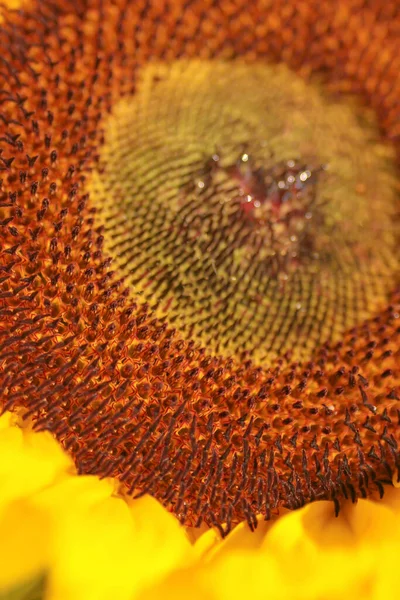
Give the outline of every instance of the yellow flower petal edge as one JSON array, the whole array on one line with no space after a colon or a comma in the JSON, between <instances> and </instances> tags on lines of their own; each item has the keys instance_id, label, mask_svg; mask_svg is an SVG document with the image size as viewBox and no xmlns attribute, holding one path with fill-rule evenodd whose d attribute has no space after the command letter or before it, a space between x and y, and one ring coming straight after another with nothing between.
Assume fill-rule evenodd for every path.
<instances>
[{"instance_id":1,"label":"yellow flower petal edge","mask_svg":"<svg viewBox=\"0 0 400 600\"><path fill-rule=\"evenodd\" d=\"M224 600L247 597L254 599L333 599L345 597L380 599L397 598L400 582L397 558L400 548L400 490L396 477L381 503L366 500L344 505L338 518L334 517L333 505L328 502L317 502L294 512L289 512L268 523L260 520L255 534L243 522L223 540L215 529L197 531L182 528L176 519L149 495L133 500L120 494L117 481L77 475L72 463L49 433L36 433L18 416L6 412L0 419L0 598L27 598L26 589L35 589L35 598L46 600L135 600L192 598L202 600Z\"/></svg>"}]
</instances>

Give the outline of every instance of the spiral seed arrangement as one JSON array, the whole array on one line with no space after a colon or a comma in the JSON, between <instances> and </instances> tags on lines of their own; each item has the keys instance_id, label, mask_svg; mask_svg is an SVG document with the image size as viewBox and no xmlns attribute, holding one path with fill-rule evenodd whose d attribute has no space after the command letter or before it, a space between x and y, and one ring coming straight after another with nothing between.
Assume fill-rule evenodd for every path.
<instances>
[{"instance_id":1,"label":"spiral seed arrangement","mask_svg":"<svg viewBox=\"0 0 400 600\"><path fill-rule=\"evenodd\" d=\"M332 499L338 511L341 499L382 493L398 469L399 375L398 217L399 53L395 51L399 10L377 2L350 2L320 6L311 2L224 2L92 1L80 4L43 0L17 12L5 12L2 28L1 155L0 377L3 409L21 410L38 430L49 429L72 455L80 472L117 477L132 496L151 493L187 524L198 525L204 520L225 532L244 518L255 528L257 513L269 518L282 507L295 508L318 498Z\"/></svg>"}]
</instances>

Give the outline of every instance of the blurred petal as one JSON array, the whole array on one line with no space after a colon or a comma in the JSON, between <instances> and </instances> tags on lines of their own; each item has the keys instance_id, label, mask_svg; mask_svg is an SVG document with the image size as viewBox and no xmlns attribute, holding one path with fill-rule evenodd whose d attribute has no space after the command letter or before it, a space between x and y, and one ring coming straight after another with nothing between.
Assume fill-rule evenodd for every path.
<instances>
[{"instance_id":1,"label":"blurred petal","mask_svg":"<svg viewBox=\"0 0 400 600\"><path fill-rule=\"evenodd\" d=\"M133 528L130 512L125 502L121 499L109 497L89 506L74 506L71 514L66 513L56 526L57 533L54 543L54 567L50 576L48 597L61 600L69 598L91 600L98 600L112 598L130 598L135 588L135 560Z\"/></svg>"},{"instance_id":2,"label":"blurred petal","mask_svg":"<svg viewBox=\"0 0 400 600\"><path fill-rule=\"evenodd\" d=\"M29 502L21 500L9 504L2 514L0 522L0 598L3 590L9 590L22 583L28 582L46 572L50 559L50 534L49 521L45 513L34 507Z\"/></svg>"},{"instance_id":3,"label":"blurred petal","mask_svg":"<svg viewBox=\"0 0 400 600\"><path fill-rule=\"evenodd\" d=\"M8 501L21 497L25 497L52 483L59 474L72 467L72 461L62 450L59 444L47 432L41 433L33 433L29 431L25 431L16 426L12 426L13 421L8 421L10 426L6 427L7 419L1 418L0 439L0 510ZM20 477L22 472L24 476Z\"/></svg>"}]
</instances>

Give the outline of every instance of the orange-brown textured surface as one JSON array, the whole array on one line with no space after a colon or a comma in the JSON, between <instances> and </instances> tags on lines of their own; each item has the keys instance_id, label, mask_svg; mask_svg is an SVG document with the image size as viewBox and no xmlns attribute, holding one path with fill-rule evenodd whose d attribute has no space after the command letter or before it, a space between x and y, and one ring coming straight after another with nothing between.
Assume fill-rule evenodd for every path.
<instances>
[{"instance_id":1,"label":"orange-brown textured surface","mask_svg":"<svg viewBox=\"0 0 400 600\"><path fill-rule=\"evenodd\" d=\"M334 91L357 93L375 110L384 135L398 148L399 136L400 13L395 3L367 0L343 2L226 2L90 1L80 6L40 0L26 12L7 13L0 34L2 46L0 107L2 191L0 202L1 250L1 326L0 365L1 401L4 408L24 407L39 429L50 429L73 456L80 472L118 476L132 494L152 493L189 525L205 522L228 528L243 518L254 524L257 512L269 517L282 506L294 508L316 498L332 499L337 507L343 497L357 498L383 489L398 468L400 299L394 282L390 305L346 333L340 343L323 343L307 361L292 363L286 354L267 365L257 366L247 357L218 357L157 319L150 306L139 302L102 248L105 234L95 219L95 200L85 186L102 147L103 119L122 95L134 94L139 70L150 60L170 61L180 58L282 60L305 77L318 71Z\"/></svg>"}]
</instances>

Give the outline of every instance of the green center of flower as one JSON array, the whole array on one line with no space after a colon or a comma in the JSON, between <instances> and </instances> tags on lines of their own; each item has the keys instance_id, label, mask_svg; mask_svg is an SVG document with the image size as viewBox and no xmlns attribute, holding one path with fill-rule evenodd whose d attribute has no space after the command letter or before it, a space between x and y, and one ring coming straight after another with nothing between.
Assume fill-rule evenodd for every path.
<instances>
[{"instance_id":1,"label":"green center of flower","mask_svg":"<svg viewBox=\"0 0 400 600\"><path fill-rule=\"evenodd\" d=\"M338 339L345 330L369 316L386 301L398 271L396 184L393 152L380 141L376 123L369 113L325 96L319 87L307 83L283 66L216 62L178 61L168 65L148 65L142 72L135 96L121 99L105 122L105 139L98 168L91 180L92 199L98 209L98 223L104 227L106 248L135 292L155 310L155 314L217 354L238 355L246 350L259 364L290 350L296 358L307 358L321 341Z\"/></svg>"}]
</instances>

